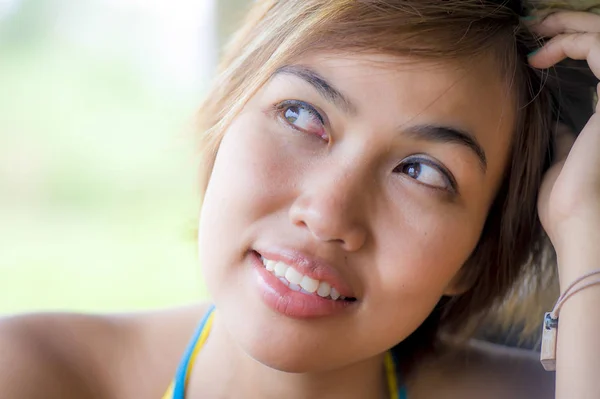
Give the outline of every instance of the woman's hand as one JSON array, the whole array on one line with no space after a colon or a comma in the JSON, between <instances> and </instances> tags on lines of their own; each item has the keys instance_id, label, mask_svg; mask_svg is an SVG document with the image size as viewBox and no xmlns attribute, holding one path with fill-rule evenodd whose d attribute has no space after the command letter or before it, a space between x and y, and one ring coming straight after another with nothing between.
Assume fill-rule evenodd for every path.
<instances>
[{"instance_id":1,"label":"woman's hand","mask_svg":"<svg viewBox=\"0 0 600 399\"><path fill-rule=\"evenodd\" d=\"M561 131L557 151L565 160L557 162L548 172L544 179L539 196L538 207L541 221L557 252L560 283L562 292L576 279L600 268L600 110L597 105L595 112L573 144L573 136ZM598 338L600 323L598 308L600 301L600 286L594 286L577 293L567 301L560 312L557 350L556 399L577 398L600 398L597 370L600 368L600 342ZM544 36L553 38L530 58L531 66L539 68L548 68L567 57L580 60L586 60L596 77L600 77L600 16L591 13L573 12L557 12L540 19L531 28Z\"/></svg>"},{"instance_id":2,"label":"woman's hand","mask_svg":"<svg viewBox=\"0 0 600 399\"><path fill-rule=\"evenodd\" d=\"M575 251L580 251L586 240L600 248L600 106L597 106L596 111L573 144L574 136L565 130L559 133L557 153L557 163L546 173L540 192L538 208L542 224L549 236L559 256ZM545 37L553 37L541 49L530 56L530 64L537 68L549 68L568 57L579 60L586 60L594 74L600 78L600 15L583 12L560 11L546 15L538 15L531 23L531 29ZM559 272L562 281L565 273L572 275L565 279L569 281L583 274L586 270L578 270L571 273L561 270L559 260ZM600 261L596 267L600 267Z\"/></svg>"}]
</instances>

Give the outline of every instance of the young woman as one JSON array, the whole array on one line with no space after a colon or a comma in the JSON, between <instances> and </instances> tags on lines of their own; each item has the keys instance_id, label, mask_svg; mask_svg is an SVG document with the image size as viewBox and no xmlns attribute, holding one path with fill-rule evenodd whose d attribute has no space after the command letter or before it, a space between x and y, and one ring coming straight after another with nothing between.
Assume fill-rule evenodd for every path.
<instances>
[{"instance_id":1,"label":"young woman","mask_svg":"<svg viewBox=\"0 0 600 399\"><path fill-rule=\"evenodd\" d=\"M561 11L524 18L518 2L467 0L257 0L246 22L226 52L220 73L201 113L205 171L199 233L200 259L212 302L190 308L127 316L39 315L6 319L0 326L0 392L4 398L193 398L598 398L600 286L590 286L570 297L560 312L556 376L543 370L535 354L471 341L457 341L498 308L551 271L542 226L555 249L561 289L600 266L600 120L595 113L575 141L558 126L559 114L550 67L567 58L587 60L592 71L600 77L600 15ZM553 38L534 53L538 37ZM540 324L542 315L533 314L530 319Z\"/></svg>"}]
</instances>

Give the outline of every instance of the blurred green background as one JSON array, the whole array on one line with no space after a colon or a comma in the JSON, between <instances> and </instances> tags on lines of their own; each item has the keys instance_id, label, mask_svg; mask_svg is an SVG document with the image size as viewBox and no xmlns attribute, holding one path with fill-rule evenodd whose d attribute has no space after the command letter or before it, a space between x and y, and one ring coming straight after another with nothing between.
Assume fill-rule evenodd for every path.
<instances>
[{"instance_id":1,"label":"blurred green background","mask_svg":"<svg viewBox=\"0 0 600 399\"><path fill-rule=\"evenodd\" d=\"M128 0L0 0L0 314L44 310L113 311L156 308L188 303L206 297L196 259L195 230L199 199L195 178L198 161L194 147L193 116L216 64L218 50L246 6L243 0L154 1Z\"/></svg>"}]
</instances>

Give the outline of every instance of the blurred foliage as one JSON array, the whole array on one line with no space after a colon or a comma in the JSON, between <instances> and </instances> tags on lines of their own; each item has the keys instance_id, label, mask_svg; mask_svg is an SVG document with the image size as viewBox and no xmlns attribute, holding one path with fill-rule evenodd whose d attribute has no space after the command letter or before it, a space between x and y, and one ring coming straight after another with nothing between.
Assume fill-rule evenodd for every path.
<instances>
[{"instance_id":1,"label":"blurred foliage","mask_svg":"<svg viewBox=\"0 0 600 399\"><path fill-rule=\"evenodd\" d=\"M191 123L200 95L195 88L164 84L170 77L164 74L159 81L144 65L152 65L162 54L148 51L147 33L153 26L147 15L129 10L115 10L100 1L24 0L13 13L0 20L0 313L39 310L111 311L162 307L194 301L205 295L196 261L194 232L198 200L195 183L196 161L194 157Z\"/></svg>"}]
</instances>

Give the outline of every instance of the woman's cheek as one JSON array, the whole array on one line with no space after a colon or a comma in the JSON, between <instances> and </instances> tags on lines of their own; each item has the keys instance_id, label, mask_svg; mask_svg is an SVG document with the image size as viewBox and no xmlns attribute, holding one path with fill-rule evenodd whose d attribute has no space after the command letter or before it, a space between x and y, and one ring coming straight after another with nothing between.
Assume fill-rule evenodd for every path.
<instances>
[{"instance_id":1,"label":"woman's cheek","mask_svg":"<svg viewBox=\"0 0 600 399\"><path fill-rule=\"evenodd\" d=\"M468 258L477 243L479 227L475 225L472 216L465 211L444 206L425 206L418 201L412 202L406 198L403 205L394 218L379 217L382 229L378 229L379 252L377 256L378 264L386 269L379 272L382 276L381 280L387 283L393 292L398 287L402 287L402 291L396 291L401 295L416 296L427 295L430 291L432 296L441 295Z\"/></svg>"},{"instance_id":2,"label":"woman's cheek","mask_svg":"<svg viewBox=\"0 0 600 399\"><path fill-rule=\"evenodd\" d=\"M292 193L295 183L300 176L307 159L301 157L294 145L285 135L290 133L279 127L276 123L265 121L266 117L257 113L247 113L237 118L227 131L222 141L213 175L216 184L220 186L218 191L226 193L227 201L234 201L245 208L244 212L246 216L258 216L273 211L273 207L280 207Z\"/></svg>"}]
</instances>

